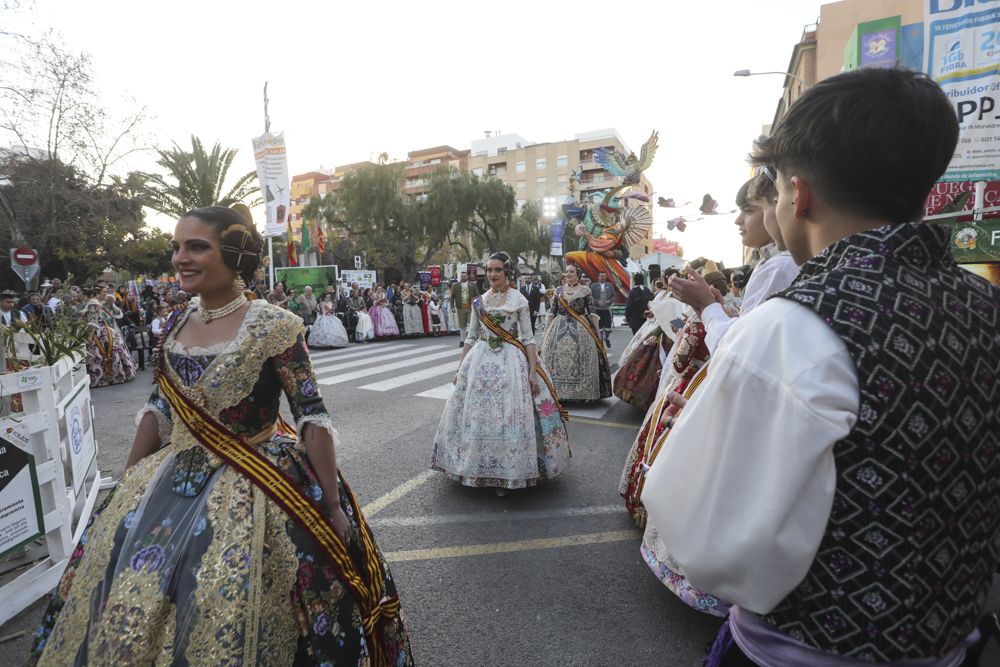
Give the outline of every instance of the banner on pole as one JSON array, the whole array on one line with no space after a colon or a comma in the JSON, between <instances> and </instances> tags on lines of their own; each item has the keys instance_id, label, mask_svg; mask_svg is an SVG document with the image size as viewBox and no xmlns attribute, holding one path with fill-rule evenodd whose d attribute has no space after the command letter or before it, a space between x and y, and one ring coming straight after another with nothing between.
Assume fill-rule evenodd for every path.
<instances>
[{"instance_id":1,"label":"banner on pole","mask_svg":"<svg viewBox=\"0 0 1000 667\"><path fill-rule=\"evenodd\" d=\"M430 277L430 283L432 287L440 287L442 280L442 270L441 266L435 265L429 267Z\"/></svg>"},{"instance_id":2,"label":"banner on pole","mask_svg":"<svg viewBox=\"0 0 1000 667\"><path fill-rule=\"evenodd\" d=\"M976 3L953 0L925 0L925 47L927 74L940 85L955 107L960 125L959 145L942 181L981 181L1000 180L1000 85L1000 0L980 0Z\"/></svg>"},{"instance_id":3,"label":"banner on pole","mask_svg":"<svg viewBox=\"0 0 1000 667\"><path fill-rule=\"evenodd\" d=\"M419 271L419 277L421 290L426 291L430 289L431 285L431 275L430 271Z\"/></svg>"},{"instance_id":4,"label":"banner on pole","mask_svg":"<svg viewBox=\"0 0 1000 667\"><path fill-rule=\"evenodd\" d=\"M266 133L252 140L257 174L266 212L265 236L269 237L282 236L285 232L286 217L290 208L290 183L285 142L283 132L279 133Z\"/></svg>"},{"instance_id":5,"label":"banner on pole","mask_svg":"<svg viewBox=\"0 0 1000 667\"><path fill-rule=\"evenodd\" d=\"M554 256L563 256L563 238L565 221L561 219L551 222L550 224L551 244L550 254Z\"/></svg>"}]
</instances>

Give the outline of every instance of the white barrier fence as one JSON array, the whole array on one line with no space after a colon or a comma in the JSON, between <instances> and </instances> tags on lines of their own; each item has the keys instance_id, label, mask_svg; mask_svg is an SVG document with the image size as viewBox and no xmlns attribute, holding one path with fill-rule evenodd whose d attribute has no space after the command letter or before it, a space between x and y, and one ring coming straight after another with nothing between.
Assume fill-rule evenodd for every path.
<instances>
[{"instance_id":1,"label":"white barrier fence","mask_svg":"<svg viewBox=\"0 0 1000 667\"><path fill-rule=\"evenodd\" d=\"M0 375L0 395L3 405L0 413L0 474L0 573L6 581L11 571L36 563L0 587L0 625L6 622L56 586L92 513L102 482L96 463L96 444L88 375L82 359L64 358L52 366L33 367Z\"/></svg>"}]
</instances>

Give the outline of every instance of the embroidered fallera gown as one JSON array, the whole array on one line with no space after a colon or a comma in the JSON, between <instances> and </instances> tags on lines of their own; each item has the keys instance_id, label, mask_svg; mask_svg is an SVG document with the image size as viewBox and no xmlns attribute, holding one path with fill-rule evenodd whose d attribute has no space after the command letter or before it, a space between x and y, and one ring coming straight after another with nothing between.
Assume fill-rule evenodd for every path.
<instances>
[{"instance_id":1,"label":"embroidered fallera gown","mask_svg":"<svg viewBox=\"0 0 1000 667\"><path fill-rule=\"evenodd\" d=\"M86 366L92 388L124 383L133 380L136 374L135 362L127 346L124 336L114 319L94 300L87 305L85 314L92 331L86 347Z\"/></svg>"},{"instance_id":2,"label":"embroidered fallera gown","mask_svg":"<svg viewBox=\"0 0 1000 667\"><path fill-rule=\"evenodd\" d=\"M588 331L593 329L590 316L594 311L592 294L587 286L579 286L574 290L568 291L564 288L559 288L551 309L539 352L546 366L550 370L555 389L561 400L596 400L612 396L612 384L607 356ZM580 318L588 323L582 324L566 311L558 298L560 294Z\"/></svg>"},{"instance_id":3,"label":"embroidered fallera gown","mask_svg":"<svg viewBox=\"0 0 1000 667\"><path fill-rule=\"evenodd\" d=\"M515 489L535 485L541 480L554 478L568 467L570 454L567 431L557 401L540 377L538 383L541 392L534 398L530 392L528 360L521 351L489 331L476 316L477 309L485 307L488 317L526 346L534 343L527 301L517 290L509 289L505 300L498 303L491 301L492 289L475 301L466 343L472 346L458 372L454 392L447 402L435 437L431 467L466 486Z\"/></svg>"},{"instance_id":4,"label":"embroidered fallera gown","mask_svg":"<svg viewBox=\"0 0 1000 667\"><path fill-rule=\"evenodd\" d=\"M88 527L54 595L36 639L35 652L39 665L130 664L209 665L370 665L372 649L363 630L358 602L316 543L285 512L248 479L200 445L182 420L173 418L158 386L136 420L151 411L158 419L162 448L130 467ZM301 319L262 300L254 300L234 341L209 348L186 348L173 337L193 310L184 311L164 345L164 371L189 399L248 442L273 427L278 416L281 393L285 394L300 433L304 425L329 430L337 438L312 372ZM298 487L322 505L323 491L301 441L274 433L255 446ZM412 665L407 633L400 620L382 623L382 651L392 665ZM358 535L359 522L341 486L341 504L353 529L348 551L358 563L363 558ZM395 584L376 547L385 575L382 581L386 595L395 595Z\"/></svg>"},{"instance_id":5,"label":"embroidered fallera gown","mask_svg":"<svg viewBox=\"0 0 1000 667\"><path fill-rule=\"evenodd\" d=\"M421 300L418 292L411 289L405 289L403 292L403 312L404 332L406 336L424 334L422 316L420 305Z\"/></svg>"},{"instance_id":6,"label":"embroidered fallera gown","mask_svg":"<svg viewBox=\"0 0 1000 667\"><path fill-rule=\"evenodd\" d=\"M310 348L338 348L350 346L350 341L346 329L336 314L334 305L326 300L319 303L318 315L314 323L309 327L308 344Z\"/></svg>"},{"instance_id":7,"label":"embroidered fallera gown","mask_svg":"<svg viewBox=\"0 0 1000 667\"><path fill-rule=\"evenodd\" d=\"M375 297L375 303L369 312L374 328L374 333L376 337L390 337L399 335L399 330L394 316L389 306L389 303L384 292L378 292Z\"/></svg>"},{"instance_id":8,"label":"embroidered fallera gown","mask_svg":"<svg viewBox=\"0 0 1000 667\"><path fill-rule=\"evenodd\" d=\"M663 447L669 447L668 429L655 415L657 403L672 392L683 394L690 388L695 389L692 380L709 361L710 355L705 342L706 330L701 318L691 309L686 318L685 325L667 356L663 372L666 378L647 412L638 435L631 448L620 480L619 491L626 498L636 487L639 477L645 474L639 459L646 456L645 445L663 440ZM670 556L668 547L661 540L655 526L647 522L645 509L639 505L632 512L633 519L645 529L640 552L646 564L657 578L673 593L692 608L714 616L725 617L730 609L729 603L691 585ZM735 316L737 311L728 298L724 307L731 316Z\"/></svg>"}]
</instances>

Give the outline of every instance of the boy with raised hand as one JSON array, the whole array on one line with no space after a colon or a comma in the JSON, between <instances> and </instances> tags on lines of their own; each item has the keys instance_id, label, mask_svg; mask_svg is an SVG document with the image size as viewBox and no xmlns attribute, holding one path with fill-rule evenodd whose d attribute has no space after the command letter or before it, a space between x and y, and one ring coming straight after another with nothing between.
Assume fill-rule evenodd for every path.
<instances>
[{"instance_id":1,"label":"boy with raised hand","mask_svg":"<svg viewBox=\"0 0 1000 667\"><path fill-rule=\"evenodd\" d=\"M748 187L745 196L749 210L759 212L759 216L747 216L749 221L759 217L760 226L777 252L765 255L754 270L744 290L740 316L747 314L773 295L790 286L799 273L799 268L785 246L776 217L777 192L773 170L766 165L761 165L756 176L747 183ZM685 277L676 277L671 283L672 288L679 298L699 312L706 330L705 344L713 354L723 337L736 320L725 312L720 301L697 272L688 272ZM740 227L745 243L748 235Z\"/></svg>"},{"instance_id":2,"label":"boy with raised hand","mask_svg":"<svg viewBox=\"0 0 1000 667\"><path fill-rule=\"evenodd\" d=\"M709 655L708 665L868 665L914 661L922 667L958 665L973 640L1000 552L1000 470L997 389L1000 372L1000 289L958 267L951 258L948 228L919 223L924 199L952 158L959 131L953 107L938 86L924 75L903 70L866 68L832 77L811 87L791 108L770 137L760 140L753 161L776 169L777 223L801 274L794 285L741 319L718 346L708 377L688 403L660 457L649 472L641 501L690 583L735 604Z\"/></svg>"}]
</instances>

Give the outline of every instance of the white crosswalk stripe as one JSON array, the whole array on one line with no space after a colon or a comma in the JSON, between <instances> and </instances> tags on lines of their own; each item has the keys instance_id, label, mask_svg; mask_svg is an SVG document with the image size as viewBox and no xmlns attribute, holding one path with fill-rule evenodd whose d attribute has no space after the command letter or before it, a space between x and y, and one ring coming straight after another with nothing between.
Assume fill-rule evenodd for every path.
<instances>
[{"instance_id":1,"label":"white crosswalk stripe","mask_svg":"<svg viewBox=\"0 0 1000 667\"><path fill-rule=\"evenodd\" d=\"M436 365L433 367L362 386L359 388L374 391L386 391L441 375L446 374L454 374L459 368L460 362L457 360L442 366Z\"/></svg>"},{"instance_id":2,"label":"white crosswalk stripe","mask_svg":"<svg viewBox=\"0 0 1000 667\"><path fill-rule=\"evenodd\" d=\"M320 385L333 385L371 376L414 366L450 357L455 358L461 353L456 348L433 354L428 354L386 364L381 364L371 367L345 373L341 373L331 376L318 376ZM355 366L363 364L370 364L369 359L362 362L349 362L341 366L337 366L334 370L339 370L347 366ZM390 357L394 358L403 355L412 356L413 352L409 352L386 355L376 360L380 362Z\"/></svg>"},{"instance_id":3,"label":"white crosswalk stripe","mask_svg":"<svg viewBox=\"0 0 1000 667\"><path fill-rule=\"evenodd\" d=\"M310 350L310 357L315 365L329 361L360 357L380 354L384 354L387 349L385 346L377 345L375 346L368 346L361 349L357 347L353 347L336 350ZM391 347L392 350L400 350L406 348L413 348L414 344L398 344Z\"/></svg>"},{"instance_id":4,"label":"white crosswalk stripe","mask_svg":"<svg viewBox=\"0 0 1000 667\"><path fill-rule=\"evenodd\" d=\"M375 392L384 392L409 389L417 397L446 401L453 393L454 387L451 381L433 387L434 383L451 376L459 369L461 351L446 343L426 345L418 345L413 342L391 342L331 350L311 351L310 355L319 384L329 386L359 381L357 389ZM602 419L619 401L613 398L589 403L571 403L566 405L571 416ZM410 368L415 370L401 374L395 372Z\"/></svg>"},{"instance_id":5,"label":"white crosswalk stripe","mask_svg":"<svg viewBox=\"0 0 1000 667\"><path fill-rule=\"evenodd\" d=\"M405 350L380 354L375 349L374 354L370 355L371 358L359 359L351 359L343 362L340 358L322 360L318 363L313 364L314 368L325 370L337 370L360 367L372 364L379 364L387 360L396 359L404 357L413 357L423 354L423 350L436 350L446 347L443 345L422 347L421 351L411 350Z\"/></svg>"}]
</instances>

